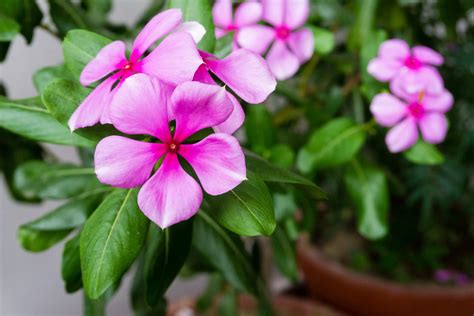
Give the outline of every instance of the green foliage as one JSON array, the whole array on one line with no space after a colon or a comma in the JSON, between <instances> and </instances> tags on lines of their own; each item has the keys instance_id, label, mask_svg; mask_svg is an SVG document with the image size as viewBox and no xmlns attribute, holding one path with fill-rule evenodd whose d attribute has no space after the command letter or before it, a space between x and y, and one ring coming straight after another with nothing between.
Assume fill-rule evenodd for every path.
<instances>
[{"instance_id":1,"label":"green foliage","mask_svg":"<svg viewBox=\"0 0 474 316\"><path fill-rule=\"evenodd\" d=\"M48 84L57 79L73 79L72 75L68 69L63 65L45 67L40 69L33 74L33 82L36 89L40 95Z\"/></svg>"},{"instance_id":2,"label":"green foliage","mask_svg":"<svg viewBox=\"0 0 474 316\"><path fill-rule=\"evenodd\" d=\"M248 180L244 181L234 189L221 195L206 197L211 209L210 215L220 224L230 230L240 235L249 236L263 235L268 236L272 234L276 225L271 196L269 191L262 179L252 173L247 173Z\"/></svg>"},{"instance_id":3,"label":"green foliage","mask_svg":"<svg viewBox=\"0 0 474 316\"><path fill-rule=\"evenodd\" d=\"M62 258L61 273L63 281L64 280L66 292L72 293L82 288L82 277L80 263L80 234L77 234L76 236L67 241L64 247Z\"/></svg>"},{"instance_id":4,"label":"green foliage","mask_svg":"<svg viewBox=\"0 0 474 316\"><path fill-rule=\"evenodd\" d=\"M85 224L80 236L80 253L82 274L85 292L90 299L97 299L111 286L117 281L133 262L140 252L145 241L149 221L138 208L137 201L137 190L131 190L115 189L103 202Z\"/></svg>"},{"instance_id":5,"label":"green foliage","mask_svg":"<svg viewBox=\"0 0 474 316\"><path fill-rule=\"evenodd\" d=\"M312 25L311 29L313 33L315 46L314 47L315 52L324 55L328 54L334 49L335 45L335 41L334 34L331 32L325 29L313 26Z\"/></svg>"},{"instance_id":6,"label":"green foliage","mask_svg":"<svg viewBox=\"0 0 474 316\"><path fill-rule=\"evenodd\" d=\"M14 19L1 15L0 16L0 42L6 42L10 41L18 34L20 30L20 26L18 24Z\"/></svg>"},{"instance_id":7,"label":"green foliage","mask_svg":"<svg viewBox=\"0 0 474 316\"><path fill-rule=\"evenodd\" d=\"M92 29L94 21L87 16L85 11L81 8L69 0L48 0L49 8L49 12L52 19L59 33L62 37L66 36L67 32L74 29Z\"/></svg>"},{"instance_id":8,"label":"green foliage","mask_svg":"<svg viewBox=\"0 0 474 316\"><path fill-rule=\"evenodd\" d=\"M404 153L405 158L413 162L418 164L435 165L440 164L444 162L444 157L442 153L433 145L422 141L418 141L415 145Z\"/></svg>"},{"instance_id":9,"label":"green foliage","mask_svg":"<svg viewBox=\"0 0 474 316\"><path fill-rule=\"evenodd\" d=\"M38 6L35 0L24 0L20 1L16 0L2 0L0 3L0 13L6 17L15 20L20 27L20 31L26 39L27 43L31 43L33 36L34 28L40 24L43 17L43 15Z\"/></svg>"},{"instance_id":10,"label":"green foliage","mask_svg":"<svg viewBox=\"0 0 474 316\"><path fill-rule=\"evenodd\" d=\"M272 237L273 259L280 272L287 277L290 281L296 282L298 277L298 269L296 263L296 259L294 245L286 233L282 228L278 227L275 231L275 233Z\"/></svg>"}]
</instances>

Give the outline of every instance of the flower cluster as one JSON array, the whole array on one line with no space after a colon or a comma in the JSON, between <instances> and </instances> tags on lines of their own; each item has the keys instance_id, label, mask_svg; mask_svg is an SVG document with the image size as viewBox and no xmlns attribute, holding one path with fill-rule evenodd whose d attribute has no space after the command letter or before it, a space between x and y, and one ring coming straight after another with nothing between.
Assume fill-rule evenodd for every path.
<instances>
[{"instance_id":1,"label":"flower cluster","mask_svg":"<svg viewBox=\"0 0 474 316\"><path fill-rule=\"evenodd\" d=\"M275 88L276 82L264 59L250 50L238 49L221 61L209 53L198 50L196 44L206 31L197 22L183 23L181 10L171 9L154 16L134 40L129 60L125 56L126 48L124 42L116 41L104 47L81 73L81 83L86 86L105 78L87 97L70 118L69 125L72 130L100 123L110 123L123 134L136 135L135 139L119 136L109 136L100 141L95 151L95 170L100 182L122 188L131 188L142 186L138 196L138 205L147 217L163 228L187 219L194 215L201 205L203 194L201 187L210 195L218 195L229 191L246 179L245 159L239 143L232 135L244 122L244 113L237 98L225 87L221 87L213 78L210 73L218 78L238 96L249 103L262 103ZM216 132L195 143L189 138L200 131L211 127ZM182 166L180 159L184 159L194 171L201 185ZM154 49L149 49L160 39L162 39Z\"/></svg>"},{"instance_id":2,"label":"flower cluster","mask_svg":"<svg viewBox=\"0 0 474 316\"><path fill-rule=\"evenodd\" d=\"M233 49L247 48L261 55L266 55L266 59L275 77L280 80L288 79L296 73L301 65L311 58L314 48L314 40L312 31L308 28L303 28L309 14L309 0L276 0L248 1L241 4L236 10L232 17L232 0L217 0L213 8L213 16L216 27L216 37L221 37L230 32L234 32ZM267 24L258 24L262 21Z\"/></svg>"},{"instance_id":3,"label":"flower cluster","mask_svg":"<svg viewBox=\"0 0 474 316\"><path fill-rule=\"evenodd\" d=\"M447 134L448 124L445 114L452 107L453 97L444 87L443 80L435 66L443 65L443 57L432 49L424 46L416 46L411 49L405 41L398 39L390 39L380 45L378 56L371 61L368 66L368 72L379 81L390 82L390 89L393 94L381 93L373 98L370 109L376 120L380 125L387 127L393 127L386 136L386 143L390 151L394 153L403 151L414 145L419 138L418 127L423 138L427 142L434 144L442 142Z\"/></svg>"}]
</instances>

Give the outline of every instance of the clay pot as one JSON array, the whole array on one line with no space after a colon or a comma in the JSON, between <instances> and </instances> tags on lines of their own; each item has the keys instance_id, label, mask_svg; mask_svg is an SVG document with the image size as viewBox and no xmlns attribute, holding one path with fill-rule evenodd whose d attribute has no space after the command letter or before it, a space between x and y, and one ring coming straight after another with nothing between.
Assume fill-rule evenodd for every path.
<instances>
[{"instance_id":1,"label":"clay pot","mask_svg":"<svg viewBox=\"0 0 474 316\"><path fill-rule=\"evenodd\" d=\"M415 285L405 285L375 277L350 271L340 264L329 259L314 246L310 244L308 236L302 236L298 242L297 249L297 256L298 264L304 275L305 281L310 297L328 302L352 315L370 316L374 315L395 316L441 316L474 315L474 285L470 285L455 287L445 287L419 284Z\"/></svg>"},{"instance_id":2,"label":"clay pot","mask_svg":"<svg viewBox=\"0 0 474 316\"><path fill-rule=\"evenodd\" d=\"M277 315L278 316L343 316L342 314L323 304L306 299L286 295L282 295L274 298L272 302L274 308ZM198 315L195 310L195 299L183 299L170 305L166 316ZM240 295L238 303L239 308L238 315L247 316L258 315L256 300L247 295ZM216 304L211 308L202 315L217 315Z\"/></svg>"}]
</instances>

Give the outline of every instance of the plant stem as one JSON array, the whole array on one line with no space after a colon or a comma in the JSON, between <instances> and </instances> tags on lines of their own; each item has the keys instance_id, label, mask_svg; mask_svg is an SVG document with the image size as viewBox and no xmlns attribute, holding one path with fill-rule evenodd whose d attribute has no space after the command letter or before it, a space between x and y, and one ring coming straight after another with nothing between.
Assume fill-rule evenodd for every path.
<instances>
[{"instance_id":1,"label":"plant stem","mask_svg":"<svg viewBox=\"0 0 474 316\"><path fill-rule=\"evenodd\" d=\"M45 24L40 24L39 27L44 30L51 35L56 38L61 39L61 37L59 33L52 29L49 25Z\"/></svg>"}]
</instances>

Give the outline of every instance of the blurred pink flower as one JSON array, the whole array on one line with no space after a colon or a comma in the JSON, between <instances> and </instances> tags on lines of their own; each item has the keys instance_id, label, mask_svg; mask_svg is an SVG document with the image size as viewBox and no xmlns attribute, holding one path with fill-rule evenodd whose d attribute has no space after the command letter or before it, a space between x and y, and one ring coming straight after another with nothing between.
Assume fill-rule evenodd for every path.
<instances>
[{"instance_id":1,"label":"blurred pink flower","mask_svg":"<svg viewBox=\"0 0 474 316\"><path fill-rule=\"evenodd\" d=\"M470 279L466 274L452 270L446 269L437 269L435 273L434 278L437 282L444 283L453 282L457 285L465 285L470 283Z\"/></svg>"},{"instance_id":2,"label":"blurred pink flower","mask_svg":"<svg viewBox=\"0 0 474 316\"><path fill-rule=\"evenodd\" d=\"M114 94L128 77L136 73L145 73L156 77L165 83L174 86L182 82L192 80L194 73L202 62L191 34L203 32L203 27L195 22L188 23L181 32L182 12L177 9L170 9L159 14L149 21L138 35L133 43L131 55L128 61L125 55L126 49L125 43L121 41L115 41L102 48L94 59L89 62L83 70L80 77L81 84L87 86L105 77L108 77L94 89L75 111L68 122L71 130L93 125L99 122L103 124L110 123L110 104ZM148 56L143 55L156 41L171 32Z\"/></svg>"},{"instance_id":3,"label":"blurred pink flower","mask_svg":"<svg viewBox=\"0 0 474 316\"><path fill-rule=\"evenodd\" d=\"M114 105L111 109L110 117L115 127L125 134L151 135L159 142L143 142L119 136L110 136L103 139L97 146L95 154L95 171L99 180L104 183L121 188L131 188L143 185L138 195L138 205L145 215L162 228L164 228L189 218L197 212L202 202L202 190L198 182L185 172L178 159L178 155L184 158L194 170L204 190L210 195L219 195L229 191L246 179L246 169L244 155L238 141L232 136L222 133L211 134L196 144L184 143L188 137L203 129L215 126L225 121L232 111L232 104L222 87L195 82L186 82L177 86L170 98L166 95L169 91L158 79L142 74L136 74L127 79L115 96ZM171 101L176 125L173 135L170 131L167 105ZM150 177L155 165L161 158L162 162L156 172Z\"/></svg>"},{"instance_id":4,"label":"blurred pink flower","mask_svg":"<svg viewBox=\"0 0 474 316\"><path fill-rule=\"evenodd\" d=\"M399 91L410 94L425 91L430 94L436 94L441 93L444 88L443 80L435 67L443 64L443 57L432 49L424 46L416 46L411 49L405 41L398 39L389 39L380 45L378 56L369 62L368 67L368 72L378 80L383 82L390 81L390 87L392 92Z\"/></svg>"},{"instance_id":5,"label":"blurred pink flower","mask_svg":"<svg viewBox=\"0 0 474 316\"><path fill-rule=\"evenodd\" d=\"M235 12L235 16L233 16L232 0L216 0L212 10L213 19L216 27L216 37L220 38L231 32L234 32L233 48L238 49L237 40L240 29L249 26L257 24L262 19L262 7L260 3L256 1L246 1L238 6Z\"/></svg>"},{"instance_id":6,"label":"blurred pink flower","mask_svg":"<svg viewBox=\"0 0 474 316\"><path fill-rule=\"evenodd\" d=\"M314 48L314 39L312 31L308 28L301 28L307 20L309 12L309 0L262 0L263 15L263 19L273 26L259 25L248 26L239 30L239 35L237 39L239 46L252 50L262 55L270 48L266 58L271 69L277 79L282 80L288 79L296 73L301 65L311 58Z\"/></svg>"},{"instance_id":7,"label":"blurred pink flower","mask_svg":"<svg viewBox=\"0 0 474 316\"><path fill-rule=\"evenodd\" d=\"M370 109L376 120L381 126L388 127L392 127L386 136L386 143L390 151L394 153L403 151L415 144L419 137L418 126L424 140L429 143L436 144L443 141L447 133L448 123L444 113L450 110L453 103L453 97L447 90L443 90L441 94L437 95L433 95L422 93L402 96L404 101L388 93L382 93L375 96L372 101Z\"/></svg>"},{"instance_id":8,"label":"blurred pink flower","mask_svg":"<svg viewBox=\"0 0 474 316\"><path fill-rule=\"evenodd\" d=\"M262 103L275 89L276 85L276 81L265 60L257 54L251 51L244 49L238 49L223 59L219 59L215 56L206 52L200 51L201 56L204 62L195 73L194 80L208 84L218 85L209 73L212 73L217 77L235 93L246 102L253 104ZM242 107L236 98L230 92L226 92L234 105L233 111L230 117L223 123L215 127L216 131L232 134L242 125L245 117Z\"/></svg>"}]
</instances>

